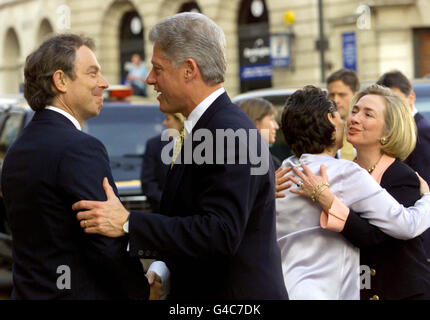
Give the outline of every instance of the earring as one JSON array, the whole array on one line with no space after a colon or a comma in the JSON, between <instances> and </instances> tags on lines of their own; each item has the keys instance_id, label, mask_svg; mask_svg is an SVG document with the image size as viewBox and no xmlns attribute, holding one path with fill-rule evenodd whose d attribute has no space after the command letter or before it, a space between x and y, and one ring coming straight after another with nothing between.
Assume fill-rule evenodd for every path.
<instances>
[{"instance_id":1,"label":"earring","mask_svg":"<svg viewBox=\"0 0 430 320\"><path fill-rule=\"evenodd\" d=\"M388 139L386 137L382 137L381 139L380 137L380 141L381 145L386 145L388 143Z\"/></svg>"}]
</instances>

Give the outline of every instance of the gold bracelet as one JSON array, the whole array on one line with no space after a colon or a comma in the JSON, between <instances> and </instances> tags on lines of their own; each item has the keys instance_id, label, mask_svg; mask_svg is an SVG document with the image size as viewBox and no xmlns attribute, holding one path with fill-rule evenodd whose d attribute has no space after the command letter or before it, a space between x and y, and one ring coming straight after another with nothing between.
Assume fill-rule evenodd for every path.
<instances>
[{"instance_id":1,"label":"gold bracelet","mask_svg":"<svg viewBox=\"0 0 430 320\"><path fill-rule=\"evenodd\" d=\"M319 184L313 189L312 193L311 198L313 202L316 202L317 200L316 195L323 186L331 187L330 186L328 182L324 182Z\"/></svg>"},{"instance_id":2,"label":"gold bracelet","mask_svg":"<svg viewBox=\"0 0 430 320\"><path fill-rule=\"evenodd\" d=\"M325 185L325 186L321 188L318 194L316 195L315 199L317 202L319 198L323 192L327 189L328 189L328 186Z\"/></svg>"}]
</instances>

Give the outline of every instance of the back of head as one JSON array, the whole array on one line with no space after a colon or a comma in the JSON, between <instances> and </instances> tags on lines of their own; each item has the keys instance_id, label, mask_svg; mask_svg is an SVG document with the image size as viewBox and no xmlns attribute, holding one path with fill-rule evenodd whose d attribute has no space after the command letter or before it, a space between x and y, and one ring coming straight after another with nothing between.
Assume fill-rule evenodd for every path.
<instances>
[{"instance_id":1,"label":"back of head","mask_svg":"<svg viewBox=\"0 0 430 320\"><path fill-rule=\"evenodd\" d=\"M265 99L261 98L249 98L239 102L238 105L249 117L255 124L262 119L268 115L272 115L276 114L276 110L272 103Z\"/></svg>"},{"instance_id":2,"label":"back of head","mask_svg":"<svg viewBox=\"0 0 430 320\"><path fill-rule=\"evenodd\" d=\"M335 103L330 100L326 92L313 86L307 86L296 91L287 99L283 112L281 126L286 141L296 157L300 157L304 153L317 154L322 152L335 142L333 136L334 127L327 117L330 112L333 116L337 109Z\"/></svg>"},{"instance_id":3,"label":"back of head","mask_svg":"<svg viewBox=\"0 0 430 320\"><path fill-rule=\"evenodd\" d=\"M215 85L224 82L226 67L226 41L224 33L221 28L210 19L204 15L199 13L183 12L164 19L158 23L149 31L149 40L159 45L167 59L171 61L174 67L179 67L189 58L194 59L200 70L202 77L206 84L211 85Z\"/></svg>"},{"instance_id":4,"label":"back of head","mask_svg":"<svg viewBox=\"0 0 430 320\"><path fill-rule=\"evenodd\" d=\"M392 92L389 88L376 84L374 84L366 88L355 95L352 102L353 107L364 96L369 94L378 95L384 98L386 106L384 116L385 125L384 130L384 138L386 138L387 143L381 146L381 151L389 156L403 160L407 158L410 153L414 150L416 143L416 125L411 110L405 101L396 94Z\"/></svg>"},{"instance_id":5,"label":"back of head","mask_svg":"<svg viewBox=\"0 0 430 320\"><path fill-rule=\"evenodd\" d=\"M392 70L394 71L387 72L382 75L378 80L376 84L390 88L396 88L400 90L405 96L407 96L411 93L412 89L412 87L411 83L407 77L404 74L397 70Z\"/></svg>"},{"instance_id":6,"label":"back of head","mask_svg":"<svg viewBox=\"0 0 430 320\"><path fill-rule=\"evenodd\" d=\"M341 81L350 88L353 93L357 92L360 88L360 82L357 75L353 70L346 69L342 69L338 70L330 75L327 79L327 86L331 83L335 81Z\"/></svg>"},{"instance_id":7,"label":"back of head","mask_svg":"<svg viewBox=\"0 0 430 320\"><path fill-rule=\"evenodd\" d=\"M57 96L59 92L56 89L53 83L53 75L58 70L62 70L70 79L75 79L75 64L76 50L82 46L86 46L94 51L94 43L92 39L73 34L60 34L52 37L43 42L40 47L30 54L26 59L24 71L24 96L32 109L36 111L44 109L48 105L52 103L53 98Z\"/></svg>"}]
</instances>

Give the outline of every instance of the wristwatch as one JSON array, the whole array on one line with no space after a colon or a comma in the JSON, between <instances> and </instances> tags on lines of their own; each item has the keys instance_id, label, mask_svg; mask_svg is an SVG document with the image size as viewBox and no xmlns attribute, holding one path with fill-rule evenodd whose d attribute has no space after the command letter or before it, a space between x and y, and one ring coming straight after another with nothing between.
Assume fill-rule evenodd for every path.
<instances>
[{"instance_id":1,"label":"wristwatch","mask_svg":"<svg viewBox=\"0 0 430 320\"><path fill-rule=\"evenodd\" d=\"M129 219L128 217L125 223L124 223L122 227L123 231L127 234L129 233Z\"/></svg>"}]
</instances>

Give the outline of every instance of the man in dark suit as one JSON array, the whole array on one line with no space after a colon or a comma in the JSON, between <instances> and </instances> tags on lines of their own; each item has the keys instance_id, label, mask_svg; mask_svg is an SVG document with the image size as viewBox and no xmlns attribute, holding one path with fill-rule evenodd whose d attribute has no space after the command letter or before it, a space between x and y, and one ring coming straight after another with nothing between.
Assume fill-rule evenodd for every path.
<instances>
[{"instance_id":1,"label":"man in dark suit","mask_svg":"<svg viewBox=\"0 0 430 320\"><path fill-rule=\"evenodd\" d=\"M99 233L114 237L129 233L131 254L137 256L159 256L165 259L171 271L171 299L288 299L283 279L280 254L276 239L274 170L267 144L263 143L254 124L238 107L231 102L223 87L226 66L224 33L212 20L199 13L182 13L162 20L151 29L149 37L154 44L152 60L153 67L146 80L158 90L161 111L169 113L181 112L187 119L185 123L184 144L177 159L171 163L161 203L161 214L127 212L112 192L106 179L103 183L108 195L107 202L81 201L73 205L74 210L86 210L78 213L78 218L87 233ZM236 138L225 145L217 138L228 129L232 133L242 129L246 141ZM261 168L255 168L252 156L244 159L238 150L248 153L265 155ZM203 140L211 147L202 151L198 142ZM253 136L256 140L255 147L247 143ZM181 146L182 138L175 141L175 148ZM227 151L232 151L233 156L229 157Z\"/></svg>"},{"instance_id":2,"label":"man in dark suit","mask_svg":"<svg viewBox=\"0 0 430 320\"><path fill-rule=\"evenodd\" d=\"M417 140L415 149L413 151L404 162L417 172L428 183L430 183L430 123L423 115L419 113L415 107L416 96L409 80L406 76L399 71L394 70L383 74L377 82L377 84L385 86L389 88L407 102L411 109L414 117L417 128ZM423 233L424 245L429 263L430 261L430 230Z\"/></svg>"},{"instance_id":3,"label":"man in dark suit","mask_svg":"<svg viewBox=\"0 0 430 320\"><path fill-rule=\"evenodd\" d=\"M109 86L101 74L101 70L93 51L94 45L91 39L69 34L49 38L35 51L27 57L25 68L24 96L36 114L22 134L10 148L4 161L1 182L7 214L13 236L13 299L147 299L150 290L140 260L130 258L126 251L127 237L113 239L97 235L88 235L82 231L71 208L72 204L80 199L104 200L105 196L100 180L106 176L113 185L107 152L101 142L81 131L81 127L86 120L97 115L102 107L103 90Z\"/></svg>"}]
</instances>

